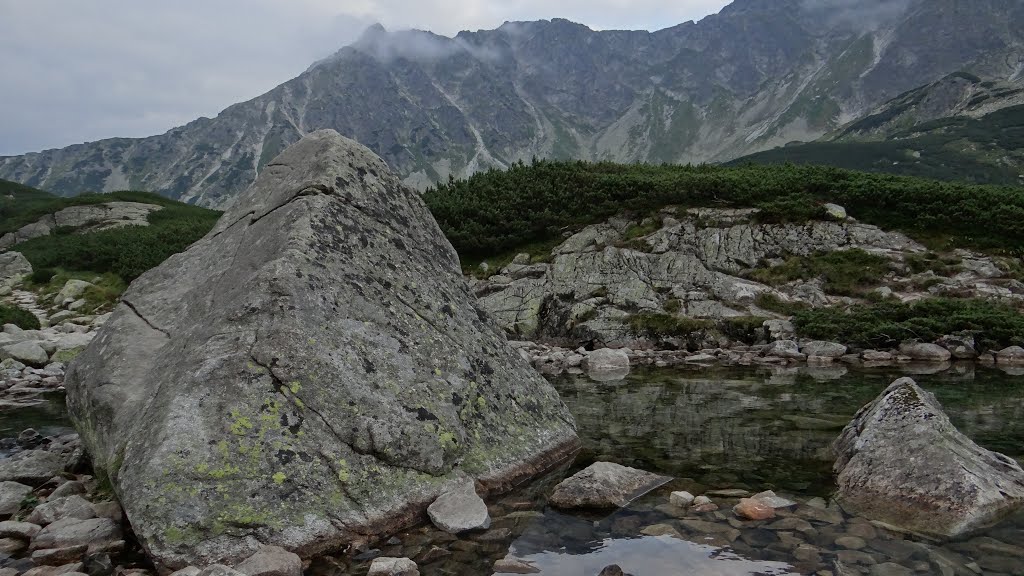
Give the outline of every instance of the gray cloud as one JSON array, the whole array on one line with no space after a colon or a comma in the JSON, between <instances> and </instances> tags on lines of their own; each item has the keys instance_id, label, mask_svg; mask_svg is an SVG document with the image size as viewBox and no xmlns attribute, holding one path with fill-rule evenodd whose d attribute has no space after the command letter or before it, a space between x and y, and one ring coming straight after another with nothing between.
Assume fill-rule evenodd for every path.
<instances>
[{"instance_id":1,"label":"gray cloud","mask_svg":"<svg viewBox=\"0 0 1024 576\"><path fill-rule=\"evenodd\" d=\"M228 105L255 97L305 70L312 63L353 42L368 25L379 21L391 30L417 28L453 37L458 31L499 27L503 21L564 17L598 29L625 28L659 29L718 11L728 0L660 0L359 0L288 0L178 0L174 2L140 2L136 0L13 0L0 2L0 155L9 155L118 136L136 137L160 133L201 116L213 116ZM447 49L454 44L421 34L409 36L424 49Z\"/></svg>"}]
</instances>

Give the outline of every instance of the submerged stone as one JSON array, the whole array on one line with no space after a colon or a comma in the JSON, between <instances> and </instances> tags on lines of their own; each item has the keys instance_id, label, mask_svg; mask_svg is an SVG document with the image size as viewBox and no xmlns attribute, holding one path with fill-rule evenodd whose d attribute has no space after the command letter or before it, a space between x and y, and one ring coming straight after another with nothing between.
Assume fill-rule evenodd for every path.
<instances>
[{"instance_id":1,"label":"submerged stone","mask_svg":"<svg viewBox=\"0 0 1024 576\"><path fill-rule=\"evenodd\" d=\"M330 130L312 133L273 160L206 237L136 280L88 348L67 368L68 408L100 475L109 477L139 540L161 568L238 562L267 543L307 556L414 523L436 497L471 476L487 490L501 490L550 466L579 447L573 420L555 390L513 351L468 290L455 253L416 192L404 186L372 152Z\"/></svg>"},{"instance_id":2,"label":"submerged stone","mask_svg":"<svg viewBox=\"0 0 1024 576\"><path fill-rule=\"evenodd\" d=\"M991 526L1024 505L1024 471L1018 463L1007 456L984 449L956 430L933 395L921 389L908 377L894 382L876 399L860 410L833 445L837 458L834 468L838 486L837 499L847 512L883 522L902 529L942 538L957 538Z\"/></svg>"}]
</instances>

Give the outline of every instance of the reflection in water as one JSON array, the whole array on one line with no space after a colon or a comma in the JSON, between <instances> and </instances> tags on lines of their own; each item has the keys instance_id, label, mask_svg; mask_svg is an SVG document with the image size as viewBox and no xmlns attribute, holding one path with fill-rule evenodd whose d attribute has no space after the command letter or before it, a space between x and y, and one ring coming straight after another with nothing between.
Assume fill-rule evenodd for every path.
<instances>
[{"instance_id":1,"label":"reflection in water","mask_svg":"<svg viewBox=\"0 0 1024 576\"><path fill-rule=\"evenodd\" d=\"M0 439L16 438L20 432L28 428L33 428L44 436L55 436L70 433L74 431L70 424L65 402L65 396L63 392L51 392L43 395L44 402L31 406L5 410L0 410Z\"/></svg>"},{"instance_id":2,"label":"reflection in water","mask_svg":"<svg viewBox=\"0 0 1024 576\"><path fill-rule=\"evenodd\" d=\"M841 512L810 507L808 496L828 496L832 489L830 444L854 413L905 372L888 369L855 370L837 366L781 369L680 368L636 371L622 381L598 383L583 377L562 377L554 382L577 421L585 449L577 461L489 503L491 530L454 537L425 524L404 532L374 550L343 553L316 558L307 573L318 576L365 575L374 555L405 556L418 561L423 576L491 574L494 561L511 556L529 561L546 574L597 576L606 565L617 564L636 576L739 576L830 573L837 574L876 573L867 566L886 566L882 574L1024 574L1024 514L970 540L940 545L918 542L871 527L862 519L843 518ZM996 370L956 364L948 371L932 375L930 369L906 367L923 387L935 393L956 426L981 445L1019 459L1024 455L1024 379ZM599 458L679 478L674 482L608 516L560 513L545 508L545 497L561 479ZM716 497L722 511L695 515L667 505L669 491L683 489L697 493L706 488L772 489L803 501L782 524L738 522L729 509L734 501ZM0 413L0 438L11 438L30 426L49 436L70 431L62 394L38 406ZM866 542L860 550L843 550L836 539L855 534Z\"/></svg>"},{"instance_id":3,"label":"reflection in water","mask_svg":"<svg viewBox=\"0 0 1024 576\"><path fill-rule=\"evenodd\" d=\"M716 368L693 370L636 371L622 382L607 384L580 377L561 377L555 384L577 421L585 452L577 465L585 465L594 460L606 460L675 476L692 478L703 484L717 487L780 488L786 491L826 496L832 489L830 444L859 408L877 396L891 381L905 374L892 369L848 372L844 366L757 370ZM1024 381L993 369L970 369L963 372L913 375L920 385L935 393L956 426L980 444L1019 459L1024 453Z\"/></svg>"},{"instance_id":4,"label":"reflection in water","mask_svg":"<svg viewBox=\"0 0 1024 576\"><path fill-rule=\"evenodd\" d=\"M699 575L712 576L748 576L752 575L775 576L795 574L785 562L755 561L746 559L724 547L694 542L667 535L654 536L638 535L629 536L613 535L611 528L613 521L590 522L580 518L549 511L528 528L510 547L510 554L538 568L538 574L565 576L596 576L605 567L616 563L624 572L636 575L683 576Z\"/></svg>"}]
</instances>

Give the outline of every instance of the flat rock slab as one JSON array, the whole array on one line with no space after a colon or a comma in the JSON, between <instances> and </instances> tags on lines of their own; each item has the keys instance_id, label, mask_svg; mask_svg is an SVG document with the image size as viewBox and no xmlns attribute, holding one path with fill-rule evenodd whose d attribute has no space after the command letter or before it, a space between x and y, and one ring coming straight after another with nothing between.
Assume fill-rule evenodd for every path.
<instances>
[{"instance_id":1,"label":"flat rock slab","mask_svg":"<svg viewBox=\"0 0 1024 576\"><path fill-rule=\"evenodd\" d=\"M472 480L461 484L456 488L441 495L428 507L427 512L433 524L440 529L453 534L474 530L480 530L488 528L491 520L485 502L477 495Z\"/></svg>"},{"instance_id":2,"label":"flat rock slab","mask_svg":"<svg viewBox=\"0 0 1024 576\"><path fill-rule=\"evenodd\" d=\"M307 558L367 536L392 532L414 524L432 501L456 480L471 477L489 491L508 488L572 454L579 446L573 419L553 387L508 345L503 333L481 309L461 272L458 257L416 191L406 187L370 149L328 130L311 133L266 165L255 184L232 205L206 237L135 280L87 348L69 365L65 383L70 413L98 472L114 479L114 488L135 532L161 570L214 564L235 565L265 544L279 545Z\"/></svg>"},{"instance_id":3,"label":"flat rock slab","mask_svg":"<svg viewBox=\"0 0 1024 576\"><path fill-rule=\"evenodd\" d=\"M61 458L53 453L40 450L27 450L18 453L9 458L0 461L0 481L13 481L32 486L38 486L64 471L65 465Z\"/></svg>"},{"instance_id":4,"label":"flat rock slab","mask_svg":"<svg viewBox=\"0 0 1024 576\"><path fill-rule=\"evenodd\" d=\"M119 525L107 518L97 518L84 520L69 518L49 524L32 539L32 550L44 549L67 548L86 544L90 552L104 550L121 541L123 536Z\"/></svg>"},{"instance_id":5,"label":"flat rock slab","mask_svg":"<svg viewBox=\"0 0 1024 576\"><path fill-rule=\"evenodd\" d=\"M608 462L598 462L564 480L556 486L549 500L550 504L559 508L592 508L601 509L622 507L638 497L668 482L672 478Z\"/></svg>"},{"instance_id":6,"label":"flat rock slab","mask_svg":"<svg viewBox=\"0 0 1024 576\"><path fill-rule=\"evenodd\" d=\"M1024 471L1016 461L1004 455L984 449L956 430L933 395L921 389L910 378L901 378L893 383L876 399L860 410L833 445L837 458L834 468L838 486L837 499L847 512L889 524L901 529L941 538L958 538L990 526L1024 506Z\"/></svg>"},{"instance_id":7,"label":"flat rock slab","mask_svg":"<svg viewBox=\"0 0 1024 576\"><path fill-rule=\"evenodd\" d=\"M29 522L41 525L47 525L66 518L89 519L96 517L92 504L77 494L53 499L38 505L26 519Z\"/></svg>"}]
</instances>

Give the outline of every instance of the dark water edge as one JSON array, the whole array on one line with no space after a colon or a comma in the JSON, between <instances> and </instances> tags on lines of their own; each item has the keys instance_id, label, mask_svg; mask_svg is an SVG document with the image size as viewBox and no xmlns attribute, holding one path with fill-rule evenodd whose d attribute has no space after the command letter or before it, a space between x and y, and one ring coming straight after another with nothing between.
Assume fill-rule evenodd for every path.
<instances>
[{"instance_id":1,"label":"dark water edge","mask_svg":"<svg viewBox=\"0 0 1024 576\"><path fill-rule=\"evenodd\" d=\"M1024 575L1024 516L1015 516L987 533L965 541L938 545L867 526L865 520L842 515L839 524L815 522L810 530L771 528L771 522L752 523L735 520L730 508L736 499L715 497L721 511L695 515L666 505L671 490L705 491L738 488L755 492L770 489L802 503L781 516L791 522L815 516L807 503L817 496L827 501L833 490L830 444L856 412L898 377L910 376L937 397L958 428L982 446L1024 459L1024 378L990 368L956 365L938 374L928 367L853 369L841 366L784 368L688 367L636 370L621 382L595 382L582 375L567 375L551 380L576 418L584 448L576 459L512 493L488 501L493 524L488 531L452 536L425 524L395 535L391 540L314 559L306 573L320 576L365 575L373 557L380 555L413 557L424 576L492 574L494 561L511 556L530 562L545 575L595 576L608 564L617 564L636 576L739 576L805 574L891 574ZM546 507L546 495L563 478L599 459L675 476L675 481L619 510L600 513L566 513ZM0 413L0 438L11 438L30 426L49 436L70 430L63 395L54 394L40 405ZM869 533L863 549L847 550L835 543L838 537Z\"/></svg>"},{"instance_id":2,"label":"dark water edge","mask_svg":"<svg viewBox=\"0 0 1024 576\"><path fill-rule=\"evenodd\" d=\"M692 480L715 488L778 489L811 496L828 496L833 489L831 443L860 408L876 397L894 380L907 375L936 395L955 426L980 445L1020 460L1024 457L1024 377L1009 375L999 370L964 364L940 373L922 374L928 367L916 367L850 370L844 366L776 368L677 368L633 371L623 382L596 383L583 376L563 376L553 382L576 419L584 446L577 468L601 459Z\"/></svg>"}]
</instances>

